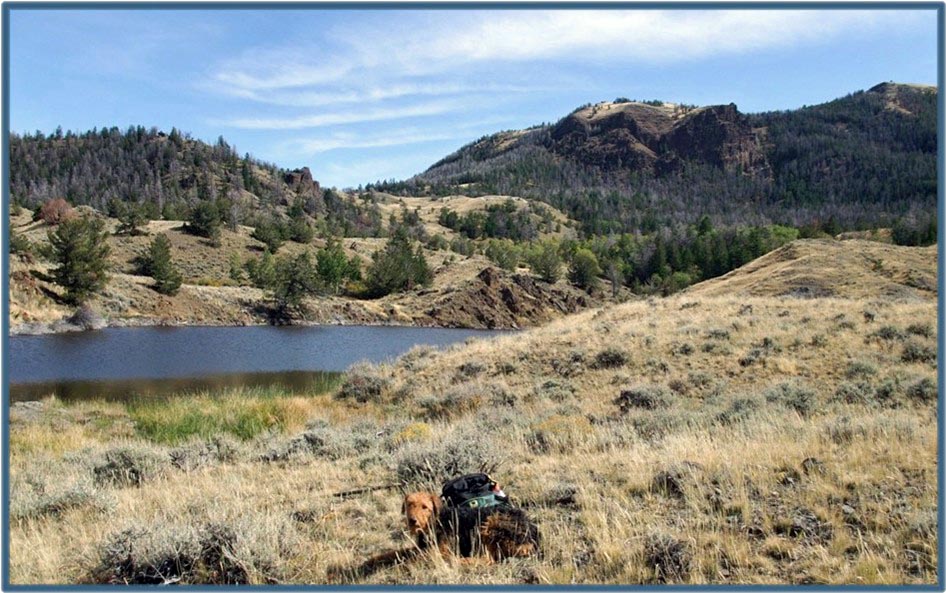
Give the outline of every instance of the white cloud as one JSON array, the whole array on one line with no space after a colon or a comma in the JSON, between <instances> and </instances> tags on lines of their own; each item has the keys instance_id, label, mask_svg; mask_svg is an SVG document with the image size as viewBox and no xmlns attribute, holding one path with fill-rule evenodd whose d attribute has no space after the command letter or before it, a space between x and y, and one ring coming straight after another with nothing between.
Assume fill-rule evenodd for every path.
<instances>
[{"instance_id":1,"label":"white cloud","mask_svg":"<svg viewBox=\"0 0 946 593\"><path fill-rule=\"evenodd\" d=\"M365 92L365 81L384 82L431 74L452 75L466 65L528 61L558 58L581 60L625 61L656 64L789 46L802 43L822 43L845 33L862 34L912 17L910 12L834 10L704 10L700 11L668 10L548 10L544 11L517 11L435 12L422 17L422 22L376 25L327 36L336 43L301 49L297 46L254 50L217 68L213 80L230 92L260 100L313 105L323 101L345 100L349 93ZM266 91L348 85L348 93L323 92L280 99L259 94ZM429 88L403 94L430 94L438 85ZM407 18L401 12L391 18Z\"/></svg>"},{"instance_id":2,"label":"white cloud","mask_svg":"<svg viewBox=\"0 0 946 593\"><path fill-rule=\"evenodd\" d=\"M498 125L508 121L506 117L492 117L444 128L401 127L377 133L335 131L314 137L294 139L285 143L281 151L288 154L293 153L313 154L338 149L390 147L446 140L465 140L481 134L486 130L492 131Z\"/></svg>"},{"instance_id":3,"label":"white cloud","mask_svg":"<svg viewBox=\"0 0 946 593\"><path fill-rule=\"evenodd\" d=\"M203 88L221 91L232 96L269 104L293 107L318 107L348 103L377 102L408 97L463 95L487 93L521 93L542 90L542 87L515 85L481 84L470 85L465 83L444 81L445 82L393 82L386 85L367 86L360 88L340 88L336 90L316 90L280 89L274 90L242 87L234 85L224 87L204 85Z\"/></svg>"},{"instance_id":4,"label":"white cloud","mask_svg":"<svg viewBox=\"0 0 946 593\"><path fill-rule=\"evenodd\" d=\"M347 110L280 118L237 118L214 122L223 125L245 129L272 130L282 130L312 128L348 124L438 115L462 108L461 101L450 100L395 107L364 109L356 105Z\"/></svg>"}]
</instances>

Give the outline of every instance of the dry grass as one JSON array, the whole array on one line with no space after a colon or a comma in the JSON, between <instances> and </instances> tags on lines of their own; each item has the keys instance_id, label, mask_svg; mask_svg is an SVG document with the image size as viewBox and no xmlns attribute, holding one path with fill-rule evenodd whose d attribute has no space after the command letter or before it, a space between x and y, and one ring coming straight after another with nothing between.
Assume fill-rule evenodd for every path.
<instances>
[{"instance_id":1,"label":"dry grass","mask_svg":"<svg viewBox=\"0 0 946 593\"><path fill-rule=\"evenodd\" d=\"M143 437L123 405L98 403L69 407L51 401L40 414L15 414L11 427L12 503L22 511L11 524L10 580L14 583L73 583L104 579L101 564L120 533L137 539L144 563L156 561L168 547L194 548L212 525L223 525L234 535L228 549L248 582L313 583L325 582L498 584L547 583L933 584L937 581L936 369L934 300L875 295L868 299L716 296L696 289L675 297L637 302L582 313L524 333L477 341L439 351L416 349L392 366L358 370L371 386L367 397L313 396L296 411L297 421L237 442L230 449L206 440L167 446ZM331 497L333 492L399 480L413 488L485 464L516 500L526 506L543 533L543 558L473 566L427 558L356 579L341 569L374 554L407 545L399 520L399 492L379 491L349 498ZM147 450L170 460L137 486L93 481L96 460L117 447ZM220 582L202 559L180 582ZM171 451L187 446L208 463L174 465Z\"/></svg>"}]
</instances>

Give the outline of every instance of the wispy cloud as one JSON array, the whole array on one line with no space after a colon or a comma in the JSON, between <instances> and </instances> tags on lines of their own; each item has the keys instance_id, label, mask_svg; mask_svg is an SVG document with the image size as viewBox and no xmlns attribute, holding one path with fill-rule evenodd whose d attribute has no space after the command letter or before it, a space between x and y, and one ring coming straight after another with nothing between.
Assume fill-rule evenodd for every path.
<instances>
[{"instance_id":1,"label":"wispy cloud","mask_svg":"<svg viewBox=\"0 0 946 593\"><path fill-rule=\"evenodd\" d=\"M406 106L363 109L356 106L347 110L280 118L238 118L214 122L227 126L245 129L270 130L285 130L311 128L378 121L437 115L452 111L461 106L461 102L452 100L432 102Z\"/></svg>"},{"instance_id":2,"label":"wispy cloud","mask_svg":"<svg viewBox=\"0 0 946 593\"><path fill-rule=\"evenodd\" d=\"M491 93L525 93L543 90L547 87L510 84L469 84L461 82L438 81L436 82L411 82L405 83L393 82L384 85L364 86L360 88L340 88L333 91L297 89L266 89L242 87L238 85L221 86L202 83L203 88L225 93L231 96L268 104L293 107L318 107L348 103L379 102L394 99L413 97L426 97Z\"/></svg>"},{"instance_id":3,"label":"wispy cloud","mask_svg":"<svg viewBox=\"0 0 946 593\"><path fill-rule=\"evenodd\" d=\"M313 137L292 139L284 143L282 152L291 153L314 154L338 149L371 148L409 145L436 141L469 139L485 130L493 130L496 126L508 121L506 117L492 117L449 127L423 127L415 126L394 128L378 133L335 131Z\"/></svg>"},{"instance_id":4,"label":"wispy cloud","mask_svg":"<svg viewBox=\"0 0 946 593\"><path fill-rule=\"evenodd\" d=\"M612 10L580 11L562 10L464 13L447 12L421 18L421 22L393 29L385 25L366 26L343 36L336 32L329 37L338 41L328 49L323 46L256 49L215 69L212 79L222 87L258 100L286 101L310 104L348 98L348 93L320 93L286 97L266 97L263 92L319 86L348 85L353 93L366 91L358 80L388 81L392 72L400 78L449 73L473 64L518 62L554 58L617 60L645 63L665 63L782 47L803 43L820 43L845 33L861 33L878 29L908 17L901 13L841 10L837 11L753 10L706 11ZM419 86L409 94L429 94L437 85Z\"/></svg>"}]
</instances>

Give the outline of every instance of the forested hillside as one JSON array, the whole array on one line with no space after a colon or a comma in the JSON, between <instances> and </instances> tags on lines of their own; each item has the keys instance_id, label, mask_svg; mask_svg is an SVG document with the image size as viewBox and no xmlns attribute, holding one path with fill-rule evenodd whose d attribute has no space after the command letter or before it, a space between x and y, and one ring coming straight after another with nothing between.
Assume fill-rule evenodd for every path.
<instances>
[{"instance_id":1,"label":"forested hillside","mask_svg":"<svg viewBox=\"0 0 946 593\"><path fill-rule=\"evenodd\" d=\"M936 88L885 83L828 103L795 110L744 115L734 105L700 108L657 101L636 102L625 99L581 107L555 124L495 134L470 143L410 180L379 184L384 190L415 195L420 193L515 194L547 201L582 223L585 233L644 232L693 223L708 214L717 225L755 225L775 223L835 232L901 224L925 233L934 222L936 198Z\"/></svg>"},{"instance_id":2,"label":"forested hillside","mask_svg":"<svg viewBox=\"0 0 946 593\"><path fill-rule=\"evenodd\" d=\"M195 207L203 203L213 204L219 215L231 228L238 224L255 224L260 215L272 216L294 207L338 232L350 235L376 234L381 222L376 208L342 199L333 191L321 189L307 168L287 170L245 155L241 157L222 137L212 146L173 129L168 133L139 126L122 131L115 127L81 133L57 131L49 136L40 132L24 135L11 134L10 147L10 190L13 203L32 209L52 199L64 198L73 205L87 205L115 216L122 207L135 206L146 219L186 219Z\"/></svg>"}]
</instances>

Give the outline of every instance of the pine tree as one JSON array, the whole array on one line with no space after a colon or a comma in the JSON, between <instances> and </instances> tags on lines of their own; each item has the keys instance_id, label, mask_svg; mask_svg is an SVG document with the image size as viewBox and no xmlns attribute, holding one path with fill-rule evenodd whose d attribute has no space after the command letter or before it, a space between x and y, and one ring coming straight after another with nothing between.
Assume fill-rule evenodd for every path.
<instances>
[{"instance_id":1,"label":"pine tree","mask_svg":"<svg viewBox=\"0 0 946 593\"><path fill-rule=\"evenodd\" d=\"M580 248L574 253L569 269L569 280L578 287L591 291L598 286L598 277L602 272L597 259L594 253L588 249Z\"/></svg>"},{"instance_id":2,"label":"pine tree","mask_svg":"<svg viewBox=\"0 0 946 593\"><path fill-rule=\"evenodd\" d=\"M170 242L166 234L160 234L150 243L148 258L148 266L151 276L155 279L154 289L161 294L174 295L179 291L182 281L182 277L179 271L174 267L170 253Z\"/></svg>"},{"instance_id":3,"label":"pine tree","mask_svg":"<svg viewBox=\"0 0 946 593\"><path fill-rule=\"evenodd\" d=\"M338 294L340 287L350 273L350 263L337 239L332 238L328 240L326 247L318 251L316 255L317 262L316 269L319 280L325 285L328 290L334 294Z\"/></svg>"},{"instance_id":4,"label":"pine tree","mask_svg":"<svg viewBox=\"0 0 946 593\"><path fill-rule=\"evenodd\" d=\"M213 202L206 201L202 201L195 206L192 210L187 225L187 230L193 234L211 239L211 243L218 243L221 223L221 220L218 208Z\"/></svg>"},{"instance_id":5,"label":"pine tree","mask_svg":"<svg viewBox=\"0 0 946 593\"><path fill-rule=\"evenodd\" d=\"M372 262L367 271L367 288L370 295L378 297L395 292L410 290L418 286L428 286L434 278L420 246L414 249L405 228L399 226L386 245L384 249L373 254Z\"/></svg>"},{"instance_id":6,"label":"pine tree","mask_svg":"<svg viewBox=\"0 0 946 593\"><path fill-rule=\"evenodd\" d=\"M553 241L545 240L534 245L527 259L530 266L535 274L545 281L551 283L557 282L561 276L562 259L559 253L558 247Z\"/></svg>"},{"instance_id":7,"label":"pine tree","mask_svg":"<svg viewBox=\"0 0 946 593\"><path fill-rule=\"evenodd\" d=\"M82 304L94 294L102 290L107 282L109 265L107 259L110 249L107 243L108 234L101 219L90 217L73 217L61 221L54 232L48 234L52 258L59 265L50 272L55 282L66 289L62 299L71 304Z\"/></svg>"},{"instance_id":8,"label":"pine tree","mask_svg":"<svg viewBox=\"0 0 946 593\"><path fill-rule=\"evenodd\" d=\"M116 230L116 234L133 236L141 233L141 227L147 222L142 208L135 204L123 203L117 209L117 216L119 224Z\"/></svg>"},{"instance_id":9,"label":"pine tree","mask_svg":"<svg viewBox=\"0 0 946 593\"><path fill-rule=\"evenodd\" d=\"M277 260L275 267L275 282L272 289L273 297L276 302L277 310L286 317L291 317L293 312L298 312L302 311L304 297L315 293L317 288L317 281L316 272L308 252L306 251L294 257L290 256L283 257Z\"/></svg>"}]
</instances>

